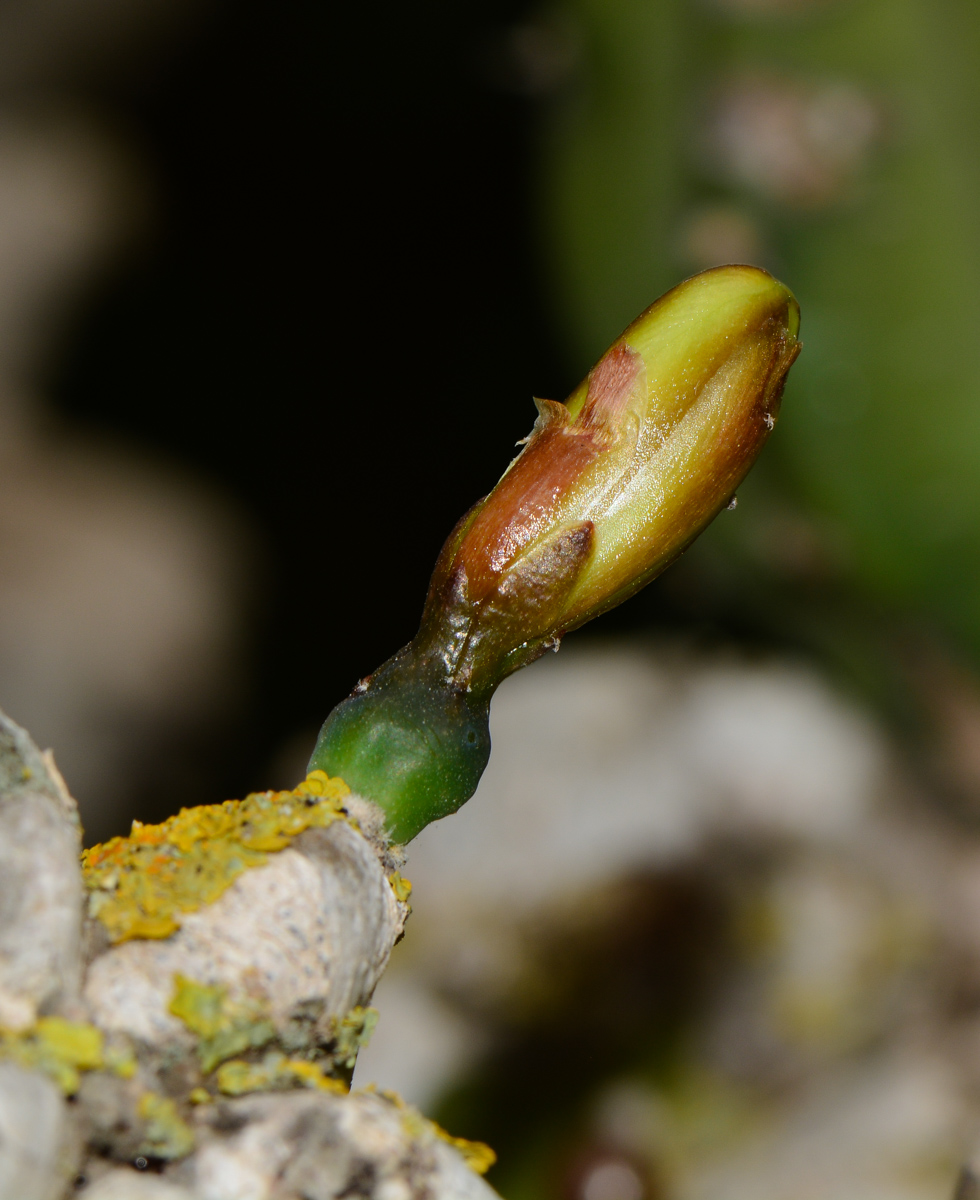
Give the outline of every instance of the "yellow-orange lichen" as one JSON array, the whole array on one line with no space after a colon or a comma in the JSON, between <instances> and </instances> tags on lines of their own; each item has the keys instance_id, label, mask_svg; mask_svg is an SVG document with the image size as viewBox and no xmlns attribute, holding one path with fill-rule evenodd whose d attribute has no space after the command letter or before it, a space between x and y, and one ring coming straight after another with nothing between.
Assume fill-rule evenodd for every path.
<instances>
[{"instance_id":1,"label":"yellow-orange lichen","mask_svg":"<svg viewBox=\"0 0 980 1200\"><path fill-rule=\"evenodd\" d=\"M497 1162L497 1153L485 1143L451 1135L436 1122L426 1117L413 1106L405 1102L397 1092L390 1090L383 1090L378 1093L397 1107L401 1114L402 1125L407 1135L413 1139L424 1135L427 1130L453 1147L463 1158L469 1168L477 1174L484 1174ZM364 1091L368 1092L375 1090L370 1084Z\"/></svg>"},{"instance_id":2,"label":"yellow-orange lichen","mask_svg":"<svg viewBox=\"0 0 980 1200\"><path fill-rule=\"evenodd\" d=\"M216 1072L216 1083L219 1092L226 1095L242 1095L250 1092L280 1090L298 1086L345 1095L349 1090L346 1084L329 1076L318 1062L288 1058L281 1053L273 1052L257 1063L240 1060L232 1060L221 1065Z\"/></svg>"},{"instance_id":3,"label":"yellow-orange lichen","mask_svg":"<svg viewBox=\"0 0 980 1200\"><path fill-rule=\"evenodd\" d=\"M78 1090L81 1072L109 1067L118 1071L116 1057L111 1063L107 1059L102 1031L87 1023L70 1021L50 1015L40 1019L28 1029L16 1032L0 1028L0 1059L10 1060L28 1068L40 1070L54 1080L66 1095L72 1095Z\"/></svg>"},{"instance_id":4,"label":"yellow-orange lichen","mask_svg":"<svg viewBox=\"0 0 980 1200\"><path fill-rule=\"evenodd\" d=\"M407 904L411 895L412 889L412 882L396 871L388 879L397 900Z\"/></svg>"},{"instance_id":5,"label":"yellow-orange lichen","mask_svg":"<svg viewBox=\"0 0 980 1200\"><path fill-rule=\"evenodd\" d=\"M136 938L165 938L180 927L179 914L196 910L216 900L245 869L266 862L267 854L286 848L295 837L311 827L324 827L348 816L343 803L351 791L343 781L316 770L293 791L252 793L243 800L182 810L160 825L145 825L135 820L129 837L118 837L85 851L82 857L83 874L89 893L89 913L101 921L114 943Z\"/></svg>"}]
</instances>

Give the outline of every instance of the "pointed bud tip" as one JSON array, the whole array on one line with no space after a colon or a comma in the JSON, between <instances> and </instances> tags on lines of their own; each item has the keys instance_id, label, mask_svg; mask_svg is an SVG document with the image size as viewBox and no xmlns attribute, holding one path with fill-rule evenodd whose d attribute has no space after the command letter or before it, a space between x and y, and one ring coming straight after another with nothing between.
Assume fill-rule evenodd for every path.
<instances>
[{"instance_id":1,"label":"pointed bud tip","mask_svg":"<svg viewBox=\"0 0 980 1200\"><path fill-rule=\"evenodd\" d=\"M788 335L794 339L798 336L800 324L799 305L789 289L761 267L730 265L712 268L691 277L666 293L640 315L623 334L623 340L641 353L648 362L654 355L662 355L668 340L677 348L685 347L689 339L695 339L702 352L710 345L713 335L720 335L726 340L743 330L773 318L782 318Z\"/></svg>"},{"instance_id":2,"label":"pointed bud tip","mask_svg":"<svg viewBox=\"0 0 980 1200\"><path fill-rule=\"evenodd\" d=\"M565 507L576 507L595 522L597 532L593 557L575 585L558 619L565 628L573 628L626 598L671 562L728 502L775 425L786 375L799 351L800 308L792 292L766 271L753 266L722 266L695 275L661 297L628 327L567 403L571 414L579 422L590 410L595 380L612 374L611 364L629 350L638 364L638 388L631 395L629 417L620 424L624 435L617 453L606 454L581 472Z\"/></svg>"}]
</instances>

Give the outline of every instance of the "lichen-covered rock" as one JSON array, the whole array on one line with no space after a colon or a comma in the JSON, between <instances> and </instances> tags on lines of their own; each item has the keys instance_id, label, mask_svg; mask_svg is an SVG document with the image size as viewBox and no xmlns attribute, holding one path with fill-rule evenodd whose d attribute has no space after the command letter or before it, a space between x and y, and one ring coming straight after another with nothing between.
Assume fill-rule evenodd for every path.
<instances>
[{"instance_id":1,"label":"lichen-covered rock","mask_svg":"<svg viewBox=\"0 0 980 1200\"><path fill-rule=\"evenodd\" d=\"M387 1200L481 1200L494 1194L469 1167L484 1169L494 1156L484 1147L454 1140L392 1097L347 1093L347 1080L377 1015L366 1006L408 915L409 884L399 876L400 851L387 843L378 811L339 781L312 776L290 793L264 793L178 814L160 826L135 826L132 835L87 852L80 871L78 816L52 761L39 752L26 733L0 714L0 1200L264 1200L309 1200L357 1193ZM83 929L84 888L88 888L89 922ZM155 1169L147 1174L132 1166L142 1159Z\"/></svg>"},{"instance_id":2,"label":"lichen-covered rock","mask_svg":"<svg viewBox=\"0 0 980 1200\"><path fill-rule=\"evenodd\" d=\"M351 795L346 783L317 770L293 790L252 793L243 799L183 809L156 826L134 822L130 834L90 848L82 855L89 913L105 937L115 944L133 938L155 939L166 938L181 926L183 913L196 911L217 900L243 871L266 862L269 853L282 850L307 829L328 826L349 816L344 801Z\"/></svg>"},{"instance_id":3,"label":"lichen-covered rock","mask_svg":"<svg viewBox=\"0 0 980 1200\"><path fill-rule=\"evenodd\" d=\"M90 959L82 992L86 1013L107 1038L133 1047L138 1065L132 1075L88 1074L77 1097L90 1151L104 1160L132 1161L135 1154L173 1162L178 1181L195 1198L226 1194L238 1200L267 1195L266 1182L277 1181L276 1199L292 1195L281 1174L306 1144L292 1115L305 1113L315 1126L326 1097L347 1104L346 1081L377 1014L365 1008L408 915L408 883L397 874L400 852L388 845L374 807L327 778L311 779L291 793L260 793L243 801L183 812L160 827L135 827L132 836L86 853L85 870L90 899ZM450 1157L443 1170L472 1174L445 1141L425 1159ZM438 1137L418 1118L425 1146ZM235 1109L215 1098L247 1095ZM92 1187L119 1189L118 1175ZM333 1139L330 1162L343 1151Z\"/></svg>"},{"instance_id":4,"label":"lichen-covered rock","mask_svg":"<svg viewBox=\"0 0 980 1200\"><path fill-rule=\"evenodd\" d=\"M491 1200L497 1194L467 1166L462 1155L435 1126L409 1107L381 1094L360 1092L347 1096L305 1093L257 1096L222 1104L206 1115L208 1124L199 1137L199 1148L193 1158L172 1169L176 1179L190 1187L196 1200L332 1200L343 1196L387 1200Z\"/></svg>"},{"instance_id":5,"label":"lichen-covered rock","mask_svg":"<svg viewBox=\"0 0 980 1200\"><path fill-rule=\"evenodd\" d=\"M304 832L290 847L269 856L267 862L243 872L213 904L183 915L180 929L164 940L132 940L106 949L89 966L83 995L95 1023L105 1030L125 1033L156 1049L192 1039L184 1023L170 1011L178 975L202 984L223 986L234 1000L260 1002L278 1027L285 1026L298 1005L321 999L327 1015L340 1019L353 1007L367 1003L409 911L396 897L375 847L345 820Z\"/></svg>"}]
</instances>

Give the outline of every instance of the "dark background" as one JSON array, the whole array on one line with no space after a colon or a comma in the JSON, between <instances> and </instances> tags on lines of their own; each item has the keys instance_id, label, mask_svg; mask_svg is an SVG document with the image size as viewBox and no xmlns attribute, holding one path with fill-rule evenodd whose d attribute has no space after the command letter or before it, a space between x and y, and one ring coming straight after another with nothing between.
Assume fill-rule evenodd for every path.
<instances>
[{"instance_id":1,"label":"dark background","mask_svg":"<svg viewBox=\"0 0 980 1200\"><path fill-rule=\"evenodd\" d=\"M491 487L534 418L531 395L564 396L571 385L550 328L533 248L530 172L536 125L536 103L494 75L494 51L503 31L525 11L519 4L337 6L251 3L218 5L188 33L134 68L110 73L92 88L140 148L154 176L157 215L151 238L102 284L71 332L49 385L60 411L76 424L111 432L191 467L232 492L259 532L265 558L251 578L255 638L249 697L227 744L202 749L203 785L234 794L261 783L284 738L317 726L338 698L414 634L435 553L459 514Z\"/></svg>"}]
</instances>

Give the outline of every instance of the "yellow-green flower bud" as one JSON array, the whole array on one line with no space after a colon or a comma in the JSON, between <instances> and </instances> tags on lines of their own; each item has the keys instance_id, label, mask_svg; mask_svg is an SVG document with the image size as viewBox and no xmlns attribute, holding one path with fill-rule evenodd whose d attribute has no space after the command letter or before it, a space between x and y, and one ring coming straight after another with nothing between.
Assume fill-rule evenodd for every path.
<instances>
[{"instance_id":1,"label":"yellow-green flower bud","mask_svg":"<svg viewBox=\"0 0 980 1200\"><path fill-rule=\"evenodd\" d=\"M775 423L786 373L798 352L799 307L789 291L761 269L728 266L705 272L678 286L645 311L612 346L566 403L537 400L539 416L524 449L486 499L468 514L444 550L432 582L422 630L445 648L447 670L466 688L485 686L484 677L507 673L540 651L540 641L560 636L635 593L680 554L730 500Z\"/></svg>"},{"instance_id":2,"label":"yellow-green flower bud","mask_svg":"<svg viewBox=\"0 0 980 1200\"><path fill-rule=\"evenodd\" d=\"M732 497L775 424L786 374L798 352L799 308L790 291L765 272L753 267L720 267L695 276L666 294L638 318L612 346L565 404L538 399L538 419L522 450L492 492L461 520L439 555L418 636L329 716L310 764L339 775L386 808L394 835L407 840L431 820L453 810L472 794L490 752L486 722L490 697L501 679L556 644L564 633L619 603L650 581L684 550Z\"/></svg>"}]
</instances>

